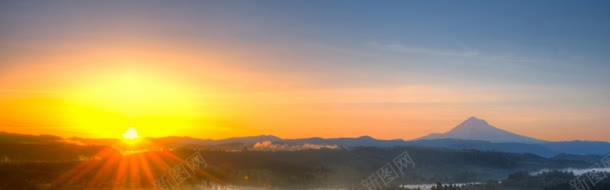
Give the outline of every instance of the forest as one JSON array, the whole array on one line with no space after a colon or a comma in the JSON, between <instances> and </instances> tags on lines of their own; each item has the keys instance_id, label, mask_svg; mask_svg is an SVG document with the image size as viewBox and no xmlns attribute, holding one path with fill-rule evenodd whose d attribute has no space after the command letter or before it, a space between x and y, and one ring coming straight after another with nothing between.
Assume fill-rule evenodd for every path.
<instances>
[{"instance_id":1,"label":"forest","mask_svg":"<svg viewBox=\"0 0 610 190\"><path fill-rule=\"evenodd\" d=\"M241 151L229 151L211 147L187 146L129 154L125 154L111 147L101 146L85 146L55 142L53 143L34 143L0 144L0 185L0 189L77 189L90 186L112 188L145 189L154 188L156 179L167 173L194 153L199 153L206 163L206 167L193 173L184 183L179 184L181 188L200 185L232 185L253 187L298 189L313 188L344 188L355 189L362 188L361 181L369 176L404 152L408 152L414 163L383 188L401 188L401 184L446 184L434 188L450 189L463 188L467 189L538 188L565 188L569 180L575 177L572 173L551 172L534 175L527 174L545 169L585 168L602 158L594 156L559 155L552 158L546 158L535 155L471 150L457 150L415 147L402 147L380 148L366 147L289 151L255 151L245 146ZM127 170L140 173L142 168L122 168L121 164L136 161L146 162L145 173L149 177L117 175ZM477 182L480 183L458 187L450 184L466 183ZM606 187L606 180L595 187Z\"/></svg>"}]
</instances>

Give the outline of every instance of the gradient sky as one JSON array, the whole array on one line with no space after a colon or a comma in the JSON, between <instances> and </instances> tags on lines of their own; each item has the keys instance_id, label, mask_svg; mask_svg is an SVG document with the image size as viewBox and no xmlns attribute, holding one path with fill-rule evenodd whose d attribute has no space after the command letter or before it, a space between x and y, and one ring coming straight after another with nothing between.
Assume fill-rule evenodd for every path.
<instances>
[{"instance_id":1,"label":"gradient sky","mask_svg":"<svg viewBox=\"0 0 610 190\"><path fill-rule=\"evenodd\" d=\"M0 1L0 131L36 134L54 134L66 137L118 137L129 127L134 127L144 136L175 135L214 138L264 134L271 134L286 138L313 137L351 137L367 135L383 139L411 139L435 132L447 131L470 116L477 116L502 129L545 140L610 140L610 11L610 1L564 1L541 1L192 1L105 1L96 3L76 1Z\"/></svg>"}]
</instances>

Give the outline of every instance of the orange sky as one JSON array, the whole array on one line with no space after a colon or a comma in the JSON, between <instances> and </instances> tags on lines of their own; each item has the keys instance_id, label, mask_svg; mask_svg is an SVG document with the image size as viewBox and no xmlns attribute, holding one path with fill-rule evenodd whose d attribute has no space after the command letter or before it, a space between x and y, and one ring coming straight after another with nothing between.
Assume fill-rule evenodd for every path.
<instances>
[{"instance_id":1,"label":"orange sky","mask_svg":"<svg viewBox=\"0 0 610 190\"><path fill-rule=\"evenodd\" d=\"M189 136L214 139L241 136L268 134L286 138L317 137L354 137L367 135L382 139L411 139L437 132L446 132L470 116L485 119L494 126L524 135L547 140L610 140L607 135L610 109L605 71L600 65L576 66L540 55L532 55L516 51L530 46L517 43L515 52L491 52L486 49L456 48L451 40L436 42L437 36L430 37L429 43L415 43L428 32L411 34L417 37L402 40L378 39L386 34L381 31L359 35L359 31L369 31L377 28L363 28L346 33L337 33L351 28L333 28L334 23L327 26L307 26L325 19L316 19L312 22L299 22L310 18L269 17L262 12L247 10L237 15L230 11L199 10L185 4L158 6L154 4L90 4L11 5L3 6L0 15L0 131L34 134L51 134L66 137L119 137L130 127L137 129L141 136ZM412 27L399 33L398 37L418 27ZM247 6L236 6L240 9L258 8ZM589 63L577 60L573 63ZM476 45L477 40L468 39Z\"/></svg>"}]
</instances>

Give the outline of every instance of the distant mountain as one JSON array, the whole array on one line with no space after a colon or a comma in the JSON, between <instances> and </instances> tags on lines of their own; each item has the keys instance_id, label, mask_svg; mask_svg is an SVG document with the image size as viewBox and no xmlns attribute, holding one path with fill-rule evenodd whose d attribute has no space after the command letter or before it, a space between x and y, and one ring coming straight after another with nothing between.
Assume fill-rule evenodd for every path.
<instances>
[{"instance_id":1,"label":"distant mountain","mask_svg":"<svg viewBox=\"0 0 610 190\"><path fill-rule=\"evenodd\" d=\"M261 136L241 137L231 138L219 140L215 141L214 144L221 144L238 143L253 144L258 142L271 141L278 141L283 140L280 138L275 136L269 135L259 135Z\"/></svg>"},{"instance_id":2,"label":"distant mountain","mask_svg":"<svg viewBox=\"0 0 610 190\"><path fill-rule=\"evenodd\" d=\"M530 153L545 157L551 157L559 153L543 145L539 144L519 143L509 142L497 143L493 143L488 141L478 140L445 139L422 139L418 140L410 141L406 142L406 144L411 146L428 147L445 148L459 150L470 150L493 151L499 152L518 153Z\"/></svg>"},{"instance_id":3,"label":"distant mountain","mask_svg":"<svg viewBox=\"0 0 610 190\"><path fill-rule=\"evenodd\" d=\"M351 147L392 147L403 146L436 148L458 150L472 150L517 153L530 153L545 157L552 157L563 153L573 155L605 155L610 153L610 142L580 141L549 142L516 134L492 126L485 121L474 117L470 117L448 132L432 134L418 139L407 141L401 139L387 140L382 140L367 136L363 136L355 138L321 138L283 139L275 136L267 135L230 138L217 140L186 137L168 137L146 138L147 142L160 147L168 147L173 148L187 146L197 146L201 148L211 148L221 150L241 150L245 147L253 147L258 143L265 142L269 145L285 146L306 145L313 147L318 147L313 145ZM112 146L121 140L118 139L93 139L75 138L63 139L59 137L44 135L39 136L4 133L0 132L0 143L8 144L47 143L68 143L82 145L99 145Z\"/></svg>"},{"instance_id":4,"label":"distant mountain","mask_svg":"<svg viewBox=\"0 0 610 190\"><path fill-rule=\"evenodd\" d=\"M361 146L378 147L385 147L400 146L405 144L405 141L400 139L392 140L383 140L375 139L369 136L362 136L357 138L330 138L326 139L322 138L315 138L295 139L291 139L281 140L282 142L290 144L306 144L329 145L335 145L351 147Z\"/></svg>"},{"instance_id":5,"label":"distant mountain","mask_svg":"<svg viewBox=\"0 0 610 190\"><path fill-rule=\"evenodd\" d=\"M1 144L14 143L33 144L46 143L55 143L62 139L61 137L49 135L28 135L12 133L8 133L6 132L0 131L0 142Z\"/></svg>"},{"instance_id":6,"label":"distant mountain","mask_svg":"<svg viewBox=\"0 0 610 190\"><path fill-rule=\"evenodd\" d=\"M470 117L457 126L451 130L445 133L435 133L419 138L420 139L447 139L445 138L468 140L480 140L498 143L512 142L513 143L527 143L534 144L545 143L546 141L541 140L520 135L509 132L495 127L489 124L484 120L479 119L475 117Z\"/></svg>"},{"instance_id":7,"label":"distant mountain","mask_svg":"<svg viewBox=\"0 0 610 190\"><path fill-rule=\"evenodd\" d=\"M282 139L276 136L266 135L261 135L259 136L254 136L238 137L223 139L216 140L208 139L203 139L195 138L184 136L185 137L175 136L164 137L152 138L148 139L155 142L160 142L170 144L196 144L203 145L203 144L207 145L230 144L234 143L253 144L258 142L269 141L278 141Z\"/></svg>"},{"instance_id":8,"label":"distant mountain","mask_svg":"<svg viewBox=\"0 0 610 190\"><path fill-rule=\"evenodd\" d=\"M590 163L594 163L599 161L603 159L603 156L595 155L581 155L571 154L561 153L552 157L551 159L555 160L568 161L575 162L582 161Z\"/></svg>"},{"instance_id":9,"label":"distant mountain","mask_svg":"<svg viewBox=\"0 0 610 190\"><path fill-rule=\"evenodd\" d=\"M566 153L582 155L588 155L592 154L599 155L604 155L610 153L610 142L590 141L562 141L560 142L550 142L542 144L542 145L555 152L562 153Z\"/></svg>"}]
</instances>

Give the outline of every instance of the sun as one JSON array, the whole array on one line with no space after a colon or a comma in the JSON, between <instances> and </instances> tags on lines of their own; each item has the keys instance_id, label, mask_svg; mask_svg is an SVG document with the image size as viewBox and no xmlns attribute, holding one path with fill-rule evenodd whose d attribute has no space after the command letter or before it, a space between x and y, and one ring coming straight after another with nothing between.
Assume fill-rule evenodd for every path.
<instances>
[{"instance_id":1,"label":"sun","mask_svg":"<svg viewBox=\"0 0 610 190\"><path fill-rule=\"evenodd\" d=\"M136 140L140 138L137 132L134 128L131 127L127 129L127 131L123 134L122 135L125 140L127 140L131 141Z\"/></svg>"},{"instance_id":2,"label":"sun","mask_svg":"<svg viewBox=\"0 0 610 190\"><path fill-rule=\"evenodd\" d=\"M122 134L123 138L121 143L117 144L116 148L121 151L123 155L127 155L140 153L148 151L151 147L151 144L144 138L140 137L138 133L135 128L131 127L130 127Z\"/></svg>"}]
</instances>

